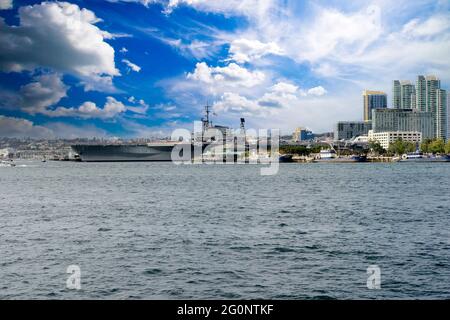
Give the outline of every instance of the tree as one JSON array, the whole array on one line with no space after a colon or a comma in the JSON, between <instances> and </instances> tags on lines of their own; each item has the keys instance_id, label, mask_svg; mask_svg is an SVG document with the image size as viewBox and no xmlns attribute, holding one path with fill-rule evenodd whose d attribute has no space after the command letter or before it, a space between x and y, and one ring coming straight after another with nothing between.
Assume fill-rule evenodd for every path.
<instances>
[{"instance_id":1,"label":"tree","mask_svg":"<svg viewBox=\"0 0 450 320\"><path fill-rule=\"evenodd\" d=\"M431 144L433 140L431 139L425 139L421 144L420 148L422 152L427 153L431 152L430 151L430 144Z\"/></svg>"},{"instance_id":2,"label":"tree","mask_svg":"<svg viewBox=\"0 0 450 320\"><path fill-rule=\"evenodd\" d=\"M431 142L429 146L429 152L435 154L441 154L445 152L445 143L443 139L436 139Z\"/></svg>"},{"instance_id":3,"label":"tree","mask_svg":"<svg viewBox=\"0 0 450 320\"><path fill-rule=\"evenodd\" d=\"M309 151L306 146L290 145L282 145L281 147L280 145L279 152L282 154L287 154L304 155L308 155L309 153Z\"/></svg>"},{"instance_id":4,"label":"tree","mask_svg":"<svg viewBox=\"0 0 450 320\"><path fill-rule=\"evenodd\" d=\"M386 150L382 147L378 141L372 140L368 142L368 145L369 149L373 152L380 155L386 153Z\"/></svg>"},{"instance_id":5,"label":"tree","mask_svg":"<svg viewBox=\"0 0 450 320\"><path fill-rule=\"evenodd\" d=\"M394 154L401 155L405 153L412 152L416 151L416 147L415 143L404 141L401 139L397 139L394 143L390 144L388 151Z\"/></svg>"},{"instance_id":6,"label":"tree","mask_svg":"<svg viewBox=\"0 0 450 320\"><path fill-rule=\"evenodd\" d=\"M445 153L450 155L450 141L448 141L445 146Z\"/></svg>"}]
</instances>

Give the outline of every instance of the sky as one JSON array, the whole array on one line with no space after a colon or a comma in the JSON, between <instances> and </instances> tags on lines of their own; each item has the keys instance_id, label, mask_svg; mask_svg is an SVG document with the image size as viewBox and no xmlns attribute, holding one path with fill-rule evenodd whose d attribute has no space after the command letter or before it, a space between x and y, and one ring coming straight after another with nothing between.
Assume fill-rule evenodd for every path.
<instances>
[{"instance_id":1,"label":"sky","mask_svg":"<svg viewBox=\"0 0 450 320\"><path fill-rule=\"evenodd\" d=\"M248 128L279 129L288 134L301 125L319 133L333 131L335 122L345 120L363 120L362 91L366 89L385 91L391 100L391 82L395 79L414 81L418 74L434 74L440 78L444 89L450 89L450 1L406 0L355 1L237 0L108 0L35 1L0 0L0 136L44 138L110 137L147 138L166 136L176 128L192 129L194 121L202 118L204 105L208 103L214 110L213 122L237 128L241 117L245 117Z\"/></svg>"}]
</instances>

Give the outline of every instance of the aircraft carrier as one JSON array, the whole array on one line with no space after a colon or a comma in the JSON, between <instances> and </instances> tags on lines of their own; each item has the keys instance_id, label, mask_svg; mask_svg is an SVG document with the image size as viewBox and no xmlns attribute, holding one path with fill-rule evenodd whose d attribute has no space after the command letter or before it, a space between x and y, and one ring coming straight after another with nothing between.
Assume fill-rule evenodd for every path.
<instances>
[{"instance_id":1,"label":"aircraft carrier","mask_svg":"<svg viewBox=\"0 0 450 320\"><path fill-rule=\"evenodd\" d=\"M210 107L206 105L205 109L206 117L201 119L203 126L201 138L192 136L192 140L190 144L183 142L163 141L144 144L97 144L93 145L89 144L71 146L76 155L77 159L84 162L113 162L166 161L172 161L172 151L177 144L181 149L191 148L191 155L194 155L194 144L202 144L202 151L209 145L215 142L202 140L204 136L209 136L204 133L210 130L220 130L225 135L228 127L213 125L210 119ZM241 119L241 126L243 126L244 119Z\"/></svg>"}]
</instances>

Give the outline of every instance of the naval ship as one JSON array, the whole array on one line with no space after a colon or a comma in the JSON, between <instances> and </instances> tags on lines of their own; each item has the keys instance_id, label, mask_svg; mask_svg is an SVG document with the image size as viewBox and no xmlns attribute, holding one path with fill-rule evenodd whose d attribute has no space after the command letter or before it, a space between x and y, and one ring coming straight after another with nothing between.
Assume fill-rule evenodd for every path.
<instances>
[{"instance_id":1,"label":"naval ship","mask_svg":"<svg viewBox=\"0 0 450 320\"><path fill-rule=\"evenodd\" d=\"M201 137L196 137L192 135L191 143L170 141L165 141L143 144L97 144L93 145L87 144L70 146L76 154L77 159L84 162L124 162L159 161L172 161L171 157L173 148L178 145L184 149L190 147L192 156L195 144L201 143L203 151L209 145L215 142L203 139L208 136L208 132L214 130L220 130L225 137L229 128L224 126L213 125L210 119L211 107L207 105L205 108L205 117L201 119L202 123L202 130ZM245 121L242 117L241 122L241 128Z\"/></svg>"}]
</instances>

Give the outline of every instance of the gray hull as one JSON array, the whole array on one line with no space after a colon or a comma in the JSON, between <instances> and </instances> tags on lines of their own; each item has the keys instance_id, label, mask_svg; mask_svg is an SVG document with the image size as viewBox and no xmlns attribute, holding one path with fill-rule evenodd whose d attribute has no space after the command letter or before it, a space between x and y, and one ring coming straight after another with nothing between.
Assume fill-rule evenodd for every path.
<instances>
[{"instance_id":1,"label":"gray hull","mask_svg":"<svg viewBox=\"0 0 450 320\"><path fill-rule=\"evenodd\" d=\"M121 162L144 161L171 161L171 157L172 151L175 145L167 144L169 145L158 145L154 146L144 145L76 145L71 148L80 156L81 161L88 162Z\"/></svg>"}]
</instances>

